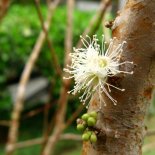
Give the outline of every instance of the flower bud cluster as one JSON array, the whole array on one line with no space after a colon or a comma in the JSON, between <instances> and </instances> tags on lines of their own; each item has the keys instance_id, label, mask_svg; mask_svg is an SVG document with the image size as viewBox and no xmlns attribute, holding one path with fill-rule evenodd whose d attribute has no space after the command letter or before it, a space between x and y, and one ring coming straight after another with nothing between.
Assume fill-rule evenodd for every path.
<instances>
[{"instance_id":1,"label":"flower bud cluster","mask_svg":"<svg viewBox=\"0 0 155 155\"><path fill-rule=\"evenodd\" d=\"M74 78L75 84L72 90L68 92L74 95L78 93L82 92L82 94L79 98L82 103L88 105L85 107L89 107L90 101L92 97L96 94L97 94L98 100L100 104L100 109L102 105L106 106L106 103L102 94L104 93L112 102L115 105L117 105L117 100L112 97L111 92L112 92L111 88L123 92L125 91L125 89L120 87L117 87L117 85L109 83L108 78L115 76L119 74L133 74L133 70L126 70L130 67L127 66L133 65L133 62L131 61L121 59L122 54L124 50L123 51L124 44L128 43L125 41L121 42L123 43L118 44L118 40L115 38L111 39L108 48L106 48L106 44L104 41L104 36L102 37L102 41L101 48L99 42L97 35L93 35L93 37L92 38L88 36L84 37L84 39L81 35L81 40L83 43L84 47L82 48L74 48L74 52L70 52L71 61L71 65L67 65L67 68L64 68L64 71L70 75L68 77L64 77L64 79L70 79ZM121 69L124 68L124 70Z\"/></svg>"},{"instance_id":2,"label":"flower bud cluster","mask_svg":"<svg viewBox=\"0 0 155 155\"><path fill-rule=\"evenodd\" d=\"M95 143L97 141L97 137L96 133L93 129L93 128L96 124L97 120L97 112L93 111L92 112L83 114L82 117L77 119L77 130L83 132L82 136L82 140L85 141L89 141L93 143Z\"/></svg>"}]
</instances>

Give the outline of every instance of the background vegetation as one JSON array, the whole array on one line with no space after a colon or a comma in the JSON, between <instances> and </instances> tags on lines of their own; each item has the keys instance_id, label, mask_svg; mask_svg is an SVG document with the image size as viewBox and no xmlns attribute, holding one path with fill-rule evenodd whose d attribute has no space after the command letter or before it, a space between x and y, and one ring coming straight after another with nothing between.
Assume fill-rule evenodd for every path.
<instances>
[{"instance_id":1,"label":"background vegetation","mask_svg":"<svg viewBox=\"0 0 155 155\"><path fill-rule=\"evenodd\" d=\"M27 4L29 5L15 3L10 6L6 15L3 20L0 24L0 120L10 120L10 116L13 104L8 88L11 84L18 83L19 79L24 67L36 41L36 39L41 29L40 22L34 4ZM19 137L19 141L26 140L34 138L41 137L43 133L44 111L45 110L41 111L34 115L30 115L30 111L35 111L39 109L44 109L46 103L38 102L35 104L29 103L25 103L26 107L22 113L20 130ZM61 67L63 67L64 51L64 45L66 25L66 9L65 4L57 8L54 14L52 21L52 26L49 32L49 36L54 46L56 52L58 56ZM48 48L47 43L45 43L42 49L41 55L38 59L32 74L31 79L41 76L46 78L50 83L54 76L53 63L51 60L51 55ZM75 46L81 34L87 26L95 11L88 12L75 9L74 13L73 44ZM55 155L80 155L82 143L69 140L66 141L60 141L57 145L55 149ZM36 145L31 147L20 149L16 151L16 155L28 155L33 154L37 155L41 150L41 145ZM0 123L0 155L4 155L4 143L5 145L8 130L8 126L2 126ZM155 101L152 101L152 104L148 116L146 123L147 123L150 129L155 129L155 111L154 109ZM78 100L75 98L69 100L69 105L67 111L67 117L66 119L71 117L71 114L75 111L79 104ZM61 82L58 78L54 87L50 92L52 97L51 102L54 102L59 96ZM66 134L68 132L77 133L74 122L70 127L65 130ZM48 117L49 117L49 121L55 110L58 105L54 105L52 109L50 109ZM42 3L41 8L44 17L46 16L47 10L46 6ZM155 140L155 136L147 137L145 143L150 143ZM155 150L151 149L153 150L148 151L145 155L155 155ZM101 26L97 33L102 34L102 28ZM110 14L111 18L114 15Z\"/></svg>"}]
</instances>

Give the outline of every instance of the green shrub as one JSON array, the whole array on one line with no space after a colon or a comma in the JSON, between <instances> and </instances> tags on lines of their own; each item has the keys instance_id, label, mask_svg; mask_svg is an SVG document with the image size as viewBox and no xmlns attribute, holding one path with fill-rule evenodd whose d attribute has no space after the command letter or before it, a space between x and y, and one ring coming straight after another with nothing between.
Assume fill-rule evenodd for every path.
<instances>
[{"instance_id":1,"label":"green shrub","mask_svg":"<svg viewBox=\"0 0 155 155\"><path fill-rule=\"evenodd\" d=\"M35 6L31 5L15 5L15 4L10 7L6 16L3 20L0 26L0 68L0 89L1 87L0 96L0 109L7 108L11 105L9 95L6 89L7 85L13 83L18 82L23 69L26 62L34 46L41 29L40 20L39 22L38 16L36 12ZM63 66L64 48L64 44L66 25L66 7L62 6L55 11L52 21L52 25L49 32L49 36L53 43L54 48L58 56L61 66ZM51 59L51 55L48 47L45 41L44 47L43 45L42 51L33 71L32 76L36 76L41 75L46 77L50 80L54 73L53 67L53 63ZM91 17L92 17L93 13L84 12L75 10L74 15L74 30L73 35L74 47L79 37L79 36L87 26ZM54 89L54 93L57 97L58 95L60 84ZM44 18L46 14L47 10L46 6L42 6L42 10Z\"/></svg>"}]
</instances>

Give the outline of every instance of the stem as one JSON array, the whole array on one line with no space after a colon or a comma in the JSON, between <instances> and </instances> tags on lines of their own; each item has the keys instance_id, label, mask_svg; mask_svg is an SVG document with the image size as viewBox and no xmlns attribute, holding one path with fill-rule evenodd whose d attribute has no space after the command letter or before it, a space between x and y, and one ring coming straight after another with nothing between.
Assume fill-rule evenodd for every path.
<instances>
[{"instance_id":1,"label":"stem","mask_svg":"<svg viewBox=\"0 0 155 155\"><path fill-rule=\"evenodd\" d=\"M17 93L16 101L14 104L14 106L11 117L11 125L9 130L8 141L7 145L6 146L6 155L11 155L14 153L15 149L15 144L18 138L18 132L20 116L24 106L24 96L26 88L26 86L28 82L33 68L39 56L41 49L46 37L46 33L45 35L44 31L41 31L39 36L37 40L33 50L26 64L22 74L21 77L18 88ZM46 29L48 30L50 26L51 20L53 13L59 2L59 0L57 0L50 4L50 5L48 9L47 18L47 19L44 25L46 25Z\"/></svg>"},{"instance_id":2,"label":"stem","mask_svg":"<svg viewBox=\"0 0 155 155\"><path fill-rule=\"evenodd\" d=\"M57 75L59 75L60 76L62 71L61 70L60 64L59 64L57 56L53 48L52 43L49 38L48 36L48 32L44 24L44 22L40 7L40 3L39 0L35 0L35 2L36 6L35 4L37 11L41 24L43 30L46 36L47 43L49 48L51 52L53 63L51 63L55 66L54 67L56 70Z\"/></svg>"},{"instance_id":3,"label":"stem","mask_svg":"<svg viewBox=\"0 0 155 155\"><path fill-rule=\"evenodd\" d=\"M89 24L88 28L84 31L82 35L84 39L85 38L87 34L88 35L91 37L94 33L95 35L95 33L98 29L101 23L106 10L107 10L107 9L111 2L111 0L102 0L101 3L100 8L98 12L92 19ZM78 42L76 47L79 48L81 48L83 45L81 41L81 38Z\"/></svg>"},{"instance_id":4,"label":"stem","mask_svg":"<svg viewBox=\"0 0 155 155\"><path fill-rule=\"evenodd\" d=\"M42 154L45 155L49 155L53 154L53 152L56 142L59 140L60 136L60 135L63 131L64 125L64 121L66 112L68 96L68 92L71 81L72 80L67 81L63 79L62 86L60 94L60 97L58 103L58 109L56 115L56 122L53 133L52 134L49 138L45 147ZM72 49L72 35L73 23L72 25L73 20L73 16L74 0L68 0L67 3L67 8L68 6L67 13L68 14L67 21L66 37L65 42L65 51L66 51L65 55L64 66L66 67L67 64L70 64L71 60L70 61L69 53L71 53ZM62 77L66 76L66 75L63 71L63 73Z\"/></svg>"}]
</instances>

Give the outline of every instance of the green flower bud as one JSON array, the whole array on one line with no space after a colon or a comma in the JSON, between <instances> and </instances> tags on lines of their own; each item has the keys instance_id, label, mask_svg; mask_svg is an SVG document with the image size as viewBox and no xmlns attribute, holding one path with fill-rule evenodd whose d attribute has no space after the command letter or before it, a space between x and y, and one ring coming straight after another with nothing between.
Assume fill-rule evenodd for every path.
<instances>
[{"instance_id":1,"label":"green flower bud","mask_svg":"<svg viewBox=\"0 0 155 155\"><path fill-rule=\"evenodd\" d=\"M77 126L77 130L80 131L84 131L85 127L83 124L78 124Z\"/></svg>"},{"instance_id":2,"label":"green flower bud","mask_svg":"<svg viewBox=\"0 0 155 155\"><path fill-rule=\"evenodd\" d=\"M97 112L93 111L89 113L89 115L96 119L97 117Z\"/></svg>"},{"instance_id":3,"label":"green flower bud","mask_svg":"<svg viewBox=\"0 0 155 155\"><path fill-rule=\"evenodd\" d=\"M82 140L87 141L89 140L90 136L88 133L84 133L82 136Z\"/></svg>"},{"instance_id":4,"label":"green flower bud","mask_svg":"<svg viewBox=\"0 0 155 155\"><path fill-rule=\"evenodd\" d=\"M94 143L97 141L97 137L95 133L93 133L90 137L90 141Z\"/></svg>"},{"instance_id":5,"label":"green flower bud","mask_svg":"<svg viewBox=\"0 0 155 155\"><path fill-rule=\"evenodd\" d=\"M96 120L92 117L89 117L87 121L88 126L94 126L96 124Z\"/></svg>"},{"instance_id":6,"label":"green flower bud","mask_svg":"<svg viewBox=\"0 0 155 155\"><path fill-rule=\"evenodd\" d=\"M85 121L87 121L90 116L90 115L86 113L87 114L83 114L82 117L82 119Z\"/></svg>"},{"instance_id":7,"label":"green flower bud","mask_svg":"<svg viewBox=\"0 0 155 155\"><path fill-rule=\"evenodd\" d=\"M92 133L92 131L86 131L86 132L90 137Z\"/></svg>"}]
</instances>

